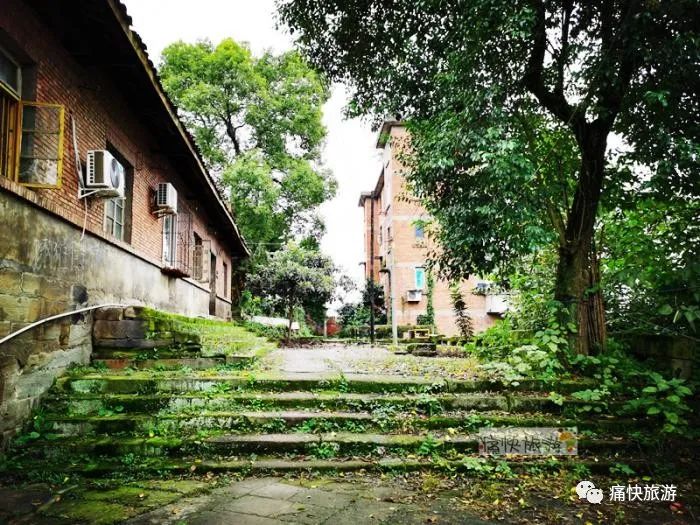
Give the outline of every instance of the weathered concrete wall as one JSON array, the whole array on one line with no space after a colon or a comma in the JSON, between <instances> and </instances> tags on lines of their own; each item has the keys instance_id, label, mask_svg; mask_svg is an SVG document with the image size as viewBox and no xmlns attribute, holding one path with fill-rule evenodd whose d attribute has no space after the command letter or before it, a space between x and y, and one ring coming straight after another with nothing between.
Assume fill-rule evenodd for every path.
<instances>
[{"instance_id":1,"label":"weathered concrete wall","mask_svg":"<svg viewBox=\"0 0 700 525\"><path fill-rule=\"evenodd\" d=\"M163 275L158 266L89 233L81 240L81 231L74 226L0 189L0 281L0 338L34 321L84 306L110 303L143 304L187 315L199 315L208 312L210 292L188 281ZM17 428L53 382L70 363L88 363L92 347L90 336L92 317L75 316L34 329L22 336L5 343L0 348L0 435L3 443Z\"/></svg>"},{"instance_id":2,"label":"weathered concrete wall","mask_svg":"<svg viewBox=\"0 0 700 525\"><path fill-rule=\"evenodd\" d=\"M0 449L6 445L9 438L18 431L53 383L55 378L63 374L67 367L74 363L88 364L92 348L92 318L90 313L75 315L48 323L17 337L0 348Z\"/></svg>"},{"instance_id":3,"label":"weathered concrete wall","mask_svg":"<svg viewBox=\"0 0 700 525\"><path fill-rule=\"evenodd\" d=\"M209 291L185 280L173 278L163 274L158 266L122 248L111 244L88 233L82 240L80 230L7 193L0 191L0 220L4 227L0 231L0 333L8 332L18 324L30 322L71 309L72 305L111 303L144 304L186 315L199 315L208 312Z\"/></svg>"}]
</instances>

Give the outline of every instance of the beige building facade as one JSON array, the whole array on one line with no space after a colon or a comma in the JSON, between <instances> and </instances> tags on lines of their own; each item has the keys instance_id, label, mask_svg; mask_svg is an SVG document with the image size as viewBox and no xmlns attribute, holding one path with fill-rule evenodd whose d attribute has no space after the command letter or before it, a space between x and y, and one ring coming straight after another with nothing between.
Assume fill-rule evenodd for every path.
<instances>
[{"instance_id":1,"label":"beige building facade","mask_svg":"<svg viewBox=\"0 0 700 525\"><path fill-rule=\"evenodd\" d=\"M359 204L364 210L364 224L365 276L381 284L385 293L388 314L393 328L403 325L418 325L420 316L427 314L429 295L432 295L436 329L439 333L450 336L459 334L450 292L451 284L444 280L435 278L431 288L426 266L429 251L434 247L421 222L429 220L429 215L419 201L408 192L399 153L402 146L407 144L408 137L406 129L399 121L386 121L383 126L376 146L383 151L382 169L374 189L361 194ZM500 307L488 307L494 303L485 296L472 293L483 281L474 275L458 284L476 332L482 331L492 325L499 316Z\"/></svg>"}]
</instances>

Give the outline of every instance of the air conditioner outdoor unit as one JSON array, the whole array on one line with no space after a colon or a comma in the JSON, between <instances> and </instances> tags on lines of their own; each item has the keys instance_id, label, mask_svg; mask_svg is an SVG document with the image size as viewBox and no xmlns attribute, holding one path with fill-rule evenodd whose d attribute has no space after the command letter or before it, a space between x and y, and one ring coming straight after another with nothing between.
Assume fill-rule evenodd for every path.
<instances>
[{"instance_id":1,"label":"air conditioner outdoor unit","mask_svg":"<svg viewBox=\"0 0 700 525\"><path fill-rule=\"evenodd\" d=\"M406 298L407 302L420 302L422 298L422 290L409 290L408 292L407 290Z\"/></svg>"},{"instance_id":2,"label":"air conditioner outdoor unit","mask_svg":"<svg viewBox=\"0 0 700 525\"><path fill-rule=\"evenodd\" d=\"M177 192L171 183L159 183L157 187L156 196L156 209L161 214L177 214Z\"/></svg>"},{"instance_id":3,"label":"air conditioner outdoor unit","mask_svg":"<svg viewBox=\"0 0 700 525\"><path fill-rule=\"evenodd\" d=\"M109 151L103 150L89 150L87 153L87 163L86 190L92 191L96 195L107 198L124 197L125 181L125 173L124 166L118 161L114 157Z\"/></svg>"}]
</instances>

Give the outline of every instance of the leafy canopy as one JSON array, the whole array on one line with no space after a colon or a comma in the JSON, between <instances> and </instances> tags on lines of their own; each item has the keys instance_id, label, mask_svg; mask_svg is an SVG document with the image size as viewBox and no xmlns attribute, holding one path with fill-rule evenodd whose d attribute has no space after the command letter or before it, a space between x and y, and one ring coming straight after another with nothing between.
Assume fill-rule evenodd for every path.
<instances>
[{"instance_id":1,"label":"leafy canopy","mask_svg":"<svg viewBox=\"0 0 700 525\"><path fill-rule=\"evenodd\" d=\"M628 146L624 155L651 168L648 184L668 194L700 194L697 177L700 142L700 34L695 21L700 15L697 1L657 2L626 1L458 0L447 2L400 0L389 3L361 1L279 0L281 20L292 28L301 52L333 79L353 86L350 114L399 115L407 120L412 132L410 175L414 188L441 225L441 262L455 275L465 271L489 271L555 238L574 249L582 230L590 239L601 187L614 194L618 181L593 174L585 167L592 151L604 151L608 133L616 132Z\"/></svg>"},{"instance_id":2,"label":"leafy canopy","mask_svg":"<svg viewBox=\"0 0 700 525\"><path fill-rule=\"evenodd\" d=\"M294 309L298 307L311 308L315 305L324 304L330 301L336 288L336 280L337 270L331 259L315 250L307 249L294 244L288 244L285 248L271 254L266 264L261 266L250 278L249 286L254 293L268 300L290 316L290 321Z\"/></svg>"},{"instance_id":3,"label":"leafy canopy","mask_svg":"<svg viewBox=\"0 0 700 525\"><path fill-rule=\"evenodd\" d=\"M294 51L275 56L268 52L258 58L244 45L227 38L215 46L207 40L192 44L177 41L164 49L160 73L164 87L180 110L182 118L193 134L207 164L219 178L231 200L236 218L246 239L252 244L274 249L294 235L318 237L324 229L315 209L335 193L336 184L330 173L320 165L320 150L326 131L322 123L322 106L329 97L327 83Z\"/></svg>"}]
</instances>

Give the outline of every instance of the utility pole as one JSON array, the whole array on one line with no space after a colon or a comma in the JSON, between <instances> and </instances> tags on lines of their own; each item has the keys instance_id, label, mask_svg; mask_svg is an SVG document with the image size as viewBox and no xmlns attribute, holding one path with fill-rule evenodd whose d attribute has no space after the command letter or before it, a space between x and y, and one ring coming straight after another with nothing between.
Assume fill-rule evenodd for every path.
<instances>
[{"instance_id":1,"label":"utility pole","mask_svg":"<svg viewBox=\"0 0 700 525\"><path fill-rule=\"evenodd\" d=\"M369 286L368 295L369 293L370 311L370 336L371 344L374 345L375 341L375 321L374 278L374 241L375 243L374 234L375 196L373 191L370 206L370 258L369 273L370 275L366 282L366 286Z\"/></svg>"}]
</instances>

